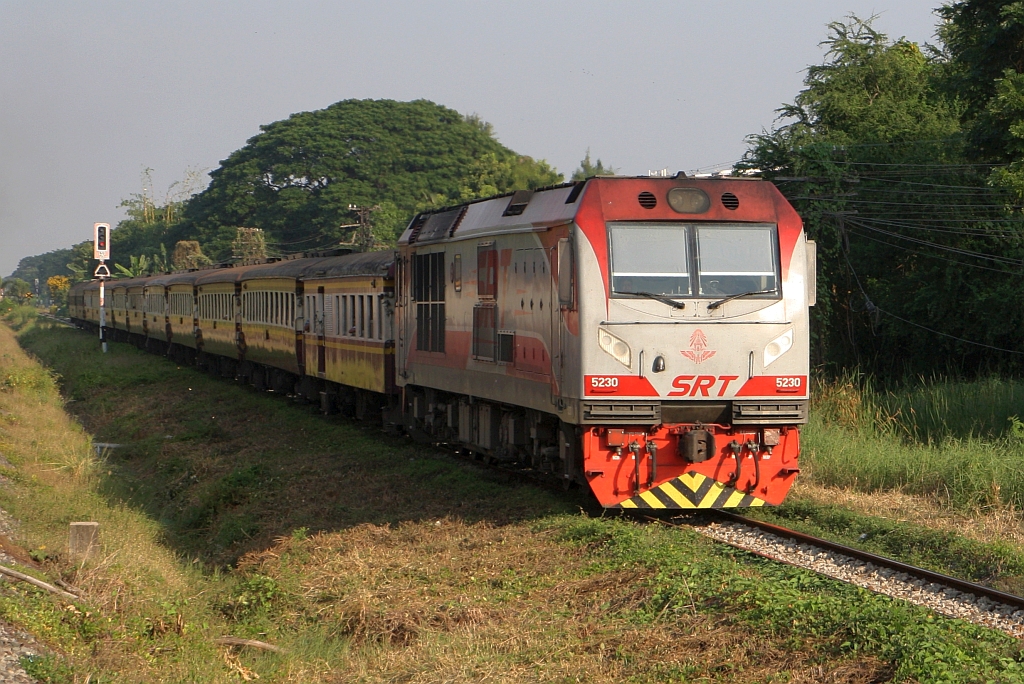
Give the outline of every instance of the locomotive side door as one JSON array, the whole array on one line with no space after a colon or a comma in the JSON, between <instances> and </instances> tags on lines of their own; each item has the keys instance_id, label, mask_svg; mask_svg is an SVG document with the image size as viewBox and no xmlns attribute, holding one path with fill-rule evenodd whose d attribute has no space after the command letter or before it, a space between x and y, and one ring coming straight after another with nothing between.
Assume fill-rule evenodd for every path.
<instances>
[{"instance_id":1,"label":"locomotive side door","mask_svg":"<svg viewBox=\"0 0 1024 684\"><path fill-rule=\"evenodd\" d=\"M551 288L548 256L546 248L530 248L514 250L512 270L516 285L509 297L510 307L516 312L514 366L519 370L544 376L550 376L553 351L551 340Z\"/></svg>"},{"instance_id":2,"label":"locomotive side door","mask_svg":"<svg viewBox=\"0 0 1024 684\"><path fill-rule=\"evenodd\" d=\"M556 267L551 269L555 274L557 295L552 303L553 330L551 335L552 343L552 403L560 409L565 405L562 397L566 394L565 377L565 357L567 324L565 318L575 307L575 263L572 238L561 238L550 252L552 262Z\"/></svg>"}]
</instances>

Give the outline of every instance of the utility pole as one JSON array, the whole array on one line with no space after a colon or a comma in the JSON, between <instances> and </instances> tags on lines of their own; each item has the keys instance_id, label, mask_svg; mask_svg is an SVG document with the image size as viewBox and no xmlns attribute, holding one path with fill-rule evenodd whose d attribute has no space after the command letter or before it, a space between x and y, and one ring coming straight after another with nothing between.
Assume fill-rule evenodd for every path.
<instances>
[{"instance_id":1,"label":"utility pole","mask_svg":"<svg viewBox=\"0 0 1024 684\"><path fill-rule=\"evenodd\" d=\"M370 214L380 208L378 205L371 207L363 207L353 204L349 204L347 209L357 215L358 219L357 229L353 238L353 243L358 247L365 251L371 250L374 245L374 240L372 232L372 226L370 222Z\"/></svg>"},{"instance_id":2,"label":"utility pole","mask_svg":"<svg viewBox=\"0 0 1024 684\"><path fill-rule=\"evenodd\" d=\"M110 225L106 223L94 223L94 258L100 262L94 274L100 281L99 296L100 324L99 336L102 346L103 353L107 353L108 349L105 333L106 322L105 305L105 280L111 276L105 262L110 256L110 247L109 243Z\"/></svg>"}]
</instances>

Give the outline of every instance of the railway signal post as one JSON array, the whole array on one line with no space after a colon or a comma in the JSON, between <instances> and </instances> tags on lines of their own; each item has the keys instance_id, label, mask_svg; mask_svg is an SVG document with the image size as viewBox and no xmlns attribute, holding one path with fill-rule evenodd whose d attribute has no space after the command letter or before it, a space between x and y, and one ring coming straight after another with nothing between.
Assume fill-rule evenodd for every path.
<instances>
[{"instance_id":1,"label":"railway signal post","mask_svg":"<svg viewBox=\"0 0 1024 684\"><path fill-rule=\"evenodd\" d=\"M107 353L108 349L105 334L105 280L111 275L105 263L110 255L109 239L110 225L106 223L94 223L94 258L100 262L94 274L100 280L99 295L99 316L100 320L99 333L103 353Z\"/></svg>"}]
</instances>

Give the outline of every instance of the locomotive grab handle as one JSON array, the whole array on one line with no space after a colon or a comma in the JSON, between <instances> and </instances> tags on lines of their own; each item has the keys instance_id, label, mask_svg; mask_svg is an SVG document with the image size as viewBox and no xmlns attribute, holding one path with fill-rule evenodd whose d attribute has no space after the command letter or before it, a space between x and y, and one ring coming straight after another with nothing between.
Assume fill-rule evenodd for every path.
<instances>
[{"instance_id":1,"label":"locomotive grab handle","mask_svg":"<svg viewBox=\"0 0 1024 684\"><path fill-rule=\"evenodd\" d=\"M733 457L736 463L735 471L726 484L731 487L737 485L741 472L741 464L742 460L740 456L741 455L742 447L736 440L732 440L728 445L728 446L732 452Z\"/></svg>"},{"instance_id":2,"label":"locomotive grab handle","mask_svg":"<svg viewBox=\"0 0 1024 684\"><path fill-rule=\"evenodd\" d=\"M633 455L634 461L634 495L638 495L640 491L640 456L639 458L640 448L639 443L635 440L629 444L629 448Z\"/></svg>"},{"instance_id":3,"label":"locomotive grab handle","mask_svg":"<svg viewBox=\"0 0 1024 684\"><path fill-rule=\"evenodd\" d=\"M759 466L760 446L758 443L751 440L747 442L746 446L752 455L755 475L754 480L750 487L746 489L748 494L752 494L760 484L760 464Z\"/></svg>"},{"instance_id":4,"label":"locomotive grab handle","mask_svg":"<svg viewBox=\"0 0 1024 684\"><path fill-rule=\"evenodd\" d=\"M655 483L657 479L657 444L649 440L646 445L646 449L649 455L650 466L649 475L648 488L652 487Z\"/></svg>"}]
</instances>

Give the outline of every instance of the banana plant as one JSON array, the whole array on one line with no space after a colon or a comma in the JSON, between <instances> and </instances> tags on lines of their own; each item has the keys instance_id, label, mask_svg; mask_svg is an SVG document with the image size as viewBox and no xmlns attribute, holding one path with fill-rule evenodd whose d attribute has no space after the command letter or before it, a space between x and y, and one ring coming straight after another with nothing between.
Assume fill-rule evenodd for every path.
<instances>
[{"instance_id":1,"label":"banana plant","mask_svg":"<svg viewBox=\"0 0 1024 684\"><path fill-rule=\"evenodd\" d=\"M115 268L118 273L127 277L138 277L149 273L151 264L149 257L145 255L130 256L130 263L128 268L121 264L115 264Z\"/></svg>"}]
</instances>

